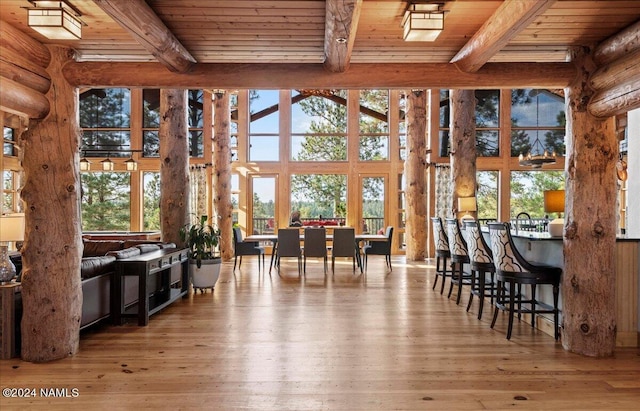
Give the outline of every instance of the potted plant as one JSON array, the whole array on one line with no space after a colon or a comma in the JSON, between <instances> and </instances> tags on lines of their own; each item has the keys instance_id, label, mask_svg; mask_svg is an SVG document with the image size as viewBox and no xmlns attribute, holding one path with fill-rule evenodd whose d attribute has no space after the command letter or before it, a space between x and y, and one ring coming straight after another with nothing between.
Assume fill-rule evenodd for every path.
<instances>
[{"instance_id":1,"label":"potted plant","mask_svg":"<svg viewBox=\"0 0 640 411\"><path fill-rule=\"evenodd\" d=\"M207 288L213 289L218 279L221 266L221 258L218 251L218 246L220 238L220 230L211 225L207 224L208 216L203 215L198 218L194 224L188 224L180 229L180 237L188 249L190 279L195 290L200 289L201 293Z\"/></svg>"}]
</instances>

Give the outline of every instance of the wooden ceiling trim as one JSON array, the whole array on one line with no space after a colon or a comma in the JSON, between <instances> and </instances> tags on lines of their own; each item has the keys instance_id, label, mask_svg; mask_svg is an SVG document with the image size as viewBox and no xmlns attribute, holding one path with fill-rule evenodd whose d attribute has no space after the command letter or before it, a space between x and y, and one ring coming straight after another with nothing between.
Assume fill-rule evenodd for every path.
<instances>
[{"instance_id":1,"label":"wooden ceiling trim","mask_svg":"<svg viewBox=\"0 0 640 411\"><path fill-rule=\"evenodd\" d=\"M324 68L332 72L343 72L347 70L349 66L362 6L362 0L326 0L326 7L325 29L324 44L324 55L325 53Z\"/></svg>"},{"instance_id":2,"label":"wooden ceiling trim","mask_svg":"<svg viewBox=\"0 0 640 411\"><path fill-rule=\"evenodd\" d=\"M400 63L378 64L351 64L347 72L335 73L325 70L322 64L297 64L293 63L271 64L198 64L187 74L171 73L158 63L119 63L69 62L63 68L63 74L69 83L78 87L120 87L234 89L352 89L375 88L403 89L420 88L454 88L477 89L510 88L565 88L576 75L576 67L571 63L486 63L477 73L461 73L453 64L412 64Z\"/></svg>"},{"instance_id":3,"label":"wooden ceiling trim","mask_svg":"<svg viewBox=\"0 0 640 411\"><path fill-rule=\"evenodd\" d=\"M460 70L466 72L476 72L493 56L513 39L517 34L528 26L535 18L544 13L556 0L521 0L519 1L504 2L496 11L483 25L451 61Z\"/></svg>"},{"instance_id":4,"label":"wooden ceiling trim","mask_svg":"<svg viewBox=\"0 0 640 411\"><path fill-rule=\"evenodd\" d=\"M187 50L175 37L166 26L144 0L132 0L124 2L113 0L94 0L97 5L135 38L140 44L170 70L179 73L187 73L192 67L196 61Z\"/></svg>"}]
</instances>

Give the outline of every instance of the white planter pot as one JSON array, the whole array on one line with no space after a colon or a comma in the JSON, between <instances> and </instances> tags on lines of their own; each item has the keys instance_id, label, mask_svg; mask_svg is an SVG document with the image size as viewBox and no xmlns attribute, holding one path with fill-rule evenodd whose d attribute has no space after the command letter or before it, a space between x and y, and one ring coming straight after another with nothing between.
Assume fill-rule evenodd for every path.
<instances>
[{"instance_id":1,"label":"white planter pot","mask_svg":"<svg viewBox=\"0 0 640 411\"><path fill-rule=\"evenodd\" d=\"M203 290L209 288L213 289L219 277L221 266L221 258L217 258L212 260L203 260L199 269L195 261L196 260L190 260L189 267L189 271L192 285L195 290L199 289L203 292Z\"/></svg>"}]
</instances>

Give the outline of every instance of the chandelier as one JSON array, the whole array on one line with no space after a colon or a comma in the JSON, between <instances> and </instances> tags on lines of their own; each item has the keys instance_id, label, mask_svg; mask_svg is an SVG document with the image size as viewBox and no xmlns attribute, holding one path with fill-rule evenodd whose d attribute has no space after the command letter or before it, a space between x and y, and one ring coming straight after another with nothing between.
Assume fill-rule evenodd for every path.
<instances>
[{"instance_id":1,"label":"chandelier","mask_svg":"<svg viewBox=\"0 0 640 411\"><path fill-rule=\"evenodd\" d=\"M548 150L544 149L540 141L536 135L536 138L528 153L519 155L519 164L522 166L529 166L535 169L540 168L545 164L552 164L556 162L556 155L555 151L549 154Z\"/></svg>"}]
</instances>

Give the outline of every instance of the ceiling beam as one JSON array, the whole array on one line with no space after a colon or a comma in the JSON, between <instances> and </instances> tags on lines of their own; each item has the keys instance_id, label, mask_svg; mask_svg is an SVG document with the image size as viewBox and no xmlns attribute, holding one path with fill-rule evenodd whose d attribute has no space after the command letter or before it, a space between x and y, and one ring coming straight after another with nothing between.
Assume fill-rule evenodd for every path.
<instances>
[{"instance_id":1,"label":"ceiling beam","mask_svg":"<svg viewBox=\"0 0 640 411\"><path fill-rule=\"evenodd\" d=\"M63 75L73 86L102 87L190 88L218 89L355 89L378 88L398 89L429 88L495 89L502 88L565 88L577 74L575 66L571 63L488 63L475 73L462 73L451 64L447 63L417 64L397 63L382 64L354 63L346 73L334 73L326 71L322 64L297 64L289 63L267 64L245 64L199 63L187 74L171 73L158 63L79 62L71 61L64 66Z\"/></svg>"},{"instance_id":2,"label":"ceiling beam","mask_svg":"<svg viewBox=\"0 0 640 411\"><path fill-rule=\"evenodd\" d=\"M461 71L471 73L476 72L523 30L529 26L533 20L546 11L556 0L506 0L462 48L450 62L455 64Z\"/></svg>"},{"instance_id":3,"label":"ceiling beam","mask_svg":"<svg viewBox=\"0 0 640 411\"><path fill-rule=\"evenodd\" d=\"M325 55L324 68L331 72L345 72L349 67L359 19L362 5L362 0L326 0L326 7L324 50Z\"/></svg>"},{"instance_id":4,"label":"ceiling beam","mask_svg":"<svg viewBox=\"0 0 640 411\"><path fill-rule=\"evenodd\" d=\"M126 1L112 0L94 0L95 4L99 7L117 23L126 30L148 51L161 63L171 71L178 73L185 73L191 70L196 61L191 55L144 0L130 0Z\"/></svg>"}]
</instances>

